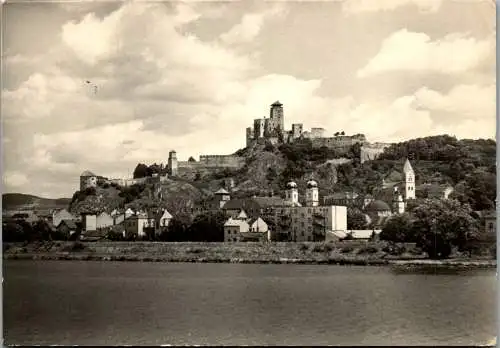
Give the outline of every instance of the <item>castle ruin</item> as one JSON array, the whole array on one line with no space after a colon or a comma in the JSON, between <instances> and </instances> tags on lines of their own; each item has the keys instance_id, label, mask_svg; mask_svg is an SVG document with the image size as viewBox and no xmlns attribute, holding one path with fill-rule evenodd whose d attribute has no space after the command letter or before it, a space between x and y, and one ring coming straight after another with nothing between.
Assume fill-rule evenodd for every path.
<instances>
[{"instance_id":1,"label":"castle ruin","mask_svg":"<svg viewBox=\"0 0 500 348\"><path fill-rule=\"evenodd\" d=\"M340 151L347 151L355 144L367 145L368 143L364 134L346 135L338 133L329 137L325 135L326 131L322 128L313 128L309 131L304 131L302 123L298 123L292 124L292 130L285 130L284 125L284 113L283 104L276 100L270 107L270 113L269 118L255 119L253 123L253 127L246 128L246 146L249 147L256 143L268 142L272 144L283 143L291 143L299 139L310 139L312 143L313 147L326 147Z\"/></svg>"}]
</instances>

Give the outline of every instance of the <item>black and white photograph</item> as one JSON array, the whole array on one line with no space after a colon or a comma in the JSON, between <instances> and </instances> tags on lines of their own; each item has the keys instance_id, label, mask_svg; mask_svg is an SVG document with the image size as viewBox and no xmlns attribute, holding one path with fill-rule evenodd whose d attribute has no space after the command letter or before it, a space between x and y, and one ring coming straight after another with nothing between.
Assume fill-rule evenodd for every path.
<instances>
[{"instance_id":1,"label":"black and white photograph","mask_svg":"<svg viewBox=\"0 0 500 348\"><path fill-rule=\"evenodd\" d=\"M1 2L1 11L2 287L2 336L4 345L117 346L497 346L497 172L496 1L484 0L8 0Z\"/></svg>"}]
</instances>

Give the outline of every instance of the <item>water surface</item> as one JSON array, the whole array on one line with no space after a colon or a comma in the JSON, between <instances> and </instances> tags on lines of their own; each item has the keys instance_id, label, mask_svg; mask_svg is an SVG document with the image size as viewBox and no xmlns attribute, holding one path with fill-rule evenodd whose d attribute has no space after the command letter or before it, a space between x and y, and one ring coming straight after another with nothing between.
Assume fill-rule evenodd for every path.
<instances>
[{"instance_id":1,"label":"water surface","mask_svg":"<svg viewBox=\"0 0 500 348\"><path fill-rule=\"evenodd\" d=\"M496 334L496 279L494 270L478 270L465 274L395 274L385 267L309 265L196 264L54 261L23 261L5 260L4 265L4 335L6 344L151 345L167 344L306 345L469 345L490 341Z\"/></svg>"}]
</instances>

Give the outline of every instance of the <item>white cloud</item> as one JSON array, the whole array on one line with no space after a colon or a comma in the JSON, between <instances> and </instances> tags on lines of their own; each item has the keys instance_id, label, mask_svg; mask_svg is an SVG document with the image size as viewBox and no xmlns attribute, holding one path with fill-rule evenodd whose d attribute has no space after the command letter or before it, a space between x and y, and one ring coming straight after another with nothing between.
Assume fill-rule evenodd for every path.
<instances>
[{"instance_id":1,"label":"white cloud","mask_svg":"<svg viewBox=\"0 0 500 348\"><path fill-rule=\"evenodd\" d=\"M425 87L423 87L415 93L416 101L419 107L425 108L436 111L443 111L460 115L465 118L494 120L496 109L496 86L459 85L452 88L447 94L443 94Z\"/></svg>"},{"instance_id":2,"label":"white cloud","mask_svg":"<svg viewBox=\"0 0 500 348\"><path fill-rule=\"evenodd\" d=\"M334 1L342 1L342 9L344 13L348 14L371 13L386 11L393 11L401 7L408 6L414 6L421 12L434 14L440 10L444 2L449 1L454 1L460 3L489 3L487 2L493 3L493 1L487 0L333 0Z\"/></svg>"},{"instance_id":3,"label":"white cloud","mask_svg":"<svg viewBox=\"0 0 500 348\"><path fill-rule=\"evenodd\" d=\"M15 171L8 171L4 172L3 177L4 184L10 187L14 187L19 188L28 183L28 179L26 175L22 173Z\"/></svg>"},{"instance_id":4,"label":"white cloud","mask_svg":"<svg viewBox=\"0 0 500 348\"><path fill-rule=\"evenodd\" d=\"M416 33L403 29L394 33L383 41L379 52L361 69L357 72L357 76L361 78L380 73L392 71L402 71L425 72L448 74L464 73L479 66L494 54L495 46L494 38L478 40L465 34L451 34L441 39L432 41L430 37L424 33Z\"/></svg>"},{"instance_id":5,"label":"white cloud","mask_svg":"<svg viewBox=\"0 0 500 348\"><path fill-rule=\"evenodd\" d=\"M412 5L417 6L419 10L427 12L436 12L441 8L442 0L369 0L346 0L342 2L343 11L350 14L368 12L391 11L403 6Z\"/></svg>"},{"instance_id":6,"label":"white cloud","mask_svg":"<svg viewBox=\"0 0 500 348\"><path fill-rule=\"evenodd\" d=\"M277 17L283 16L285 12L285 8L280 5L268 5L268 7L265 11L257 13L250 13L243 15L241 21L227 32L222 34L220 37L225 44L237 44L251 41L257 37L261 31L265 21Z\"/></svg>"}]
</instances>

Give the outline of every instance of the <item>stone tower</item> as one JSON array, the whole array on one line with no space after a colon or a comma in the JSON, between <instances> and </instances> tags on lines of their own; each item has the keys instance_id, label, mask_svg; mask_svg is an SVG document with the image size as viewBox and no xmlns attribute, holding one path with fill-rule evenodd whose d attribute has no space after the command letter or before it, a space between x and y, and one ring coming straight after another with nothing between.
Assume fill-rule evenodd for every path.
<instances>
[{"instance_id":1,"label":"stone tower","mask_svg":"<svg viewBox=\"0 0 500 348\"><path fill-rule=\"evenodd\" d=\"M294 181L287 183L286 188L285 195L286 193L286 201L290 203L291 203L292 206L298 205L298 190L297 185Z\"/></svg>"},{"instance_id":2,"label":"stone tower","mask_svg":"<svg viewBox=\"0 0 500 348\"><path fill-rule=\"evenodd\" d=\"M169 152L168 163L168 167L169 175L173 176L177 176L178 174L178 164L175 150L173 150Z\"/></svg>"},{"instance_id":3,"label":"stone tower","mask_svg":"<svg viewBox=\"0 0 500 348\"><path fill-rule=\"evenodd\" d=\"M283 104L281 104L278 100L271 105L270 112L270 119L272 122L273 126L273 130L277 130L281 133L285 132L284 131L284 119Z\"/></svg>"},{"instance_id":4,"label":"stone tower","mask_svg":"<svg viewBox=\"0 0 500 348\"><path fill-rule=\"evenodd\" d=\"M309 180L306 185L306 206L318 206L319 204L319 195L317 182L313 180Z\"/></svg>"},{"instance_id":5,"label":"stone tower","mask_svg":"<svg viewBox=\"0 0 500 348\"><path fill-rule=\"evenodd\" d=\"M405 201L409 199L415 199L415 174L413 169L408 159L406 159L403 169L404 174L405 178Z\"/></svg>"}]
</instances>

